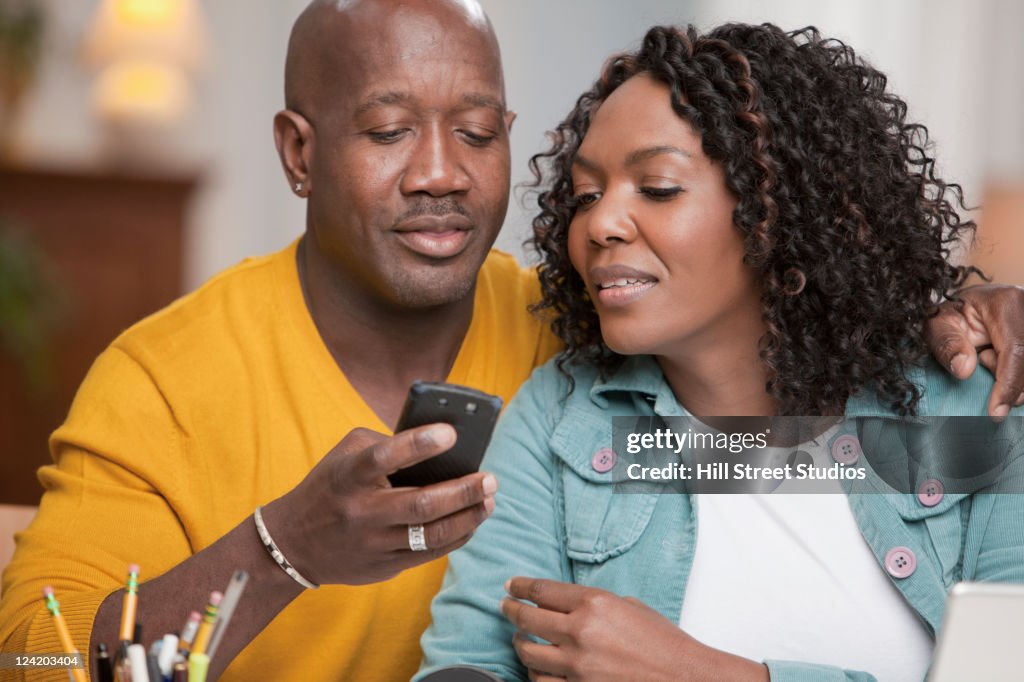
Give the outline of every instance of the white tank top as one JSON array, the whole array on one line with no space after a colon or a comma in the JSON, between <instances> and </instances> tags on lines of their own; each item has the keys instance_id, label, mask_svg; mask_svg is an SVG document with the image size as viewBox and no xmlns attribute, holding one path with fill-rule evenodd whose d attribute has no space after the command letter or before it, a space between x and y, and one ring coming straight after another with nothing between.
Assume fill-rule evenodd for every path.
<instances>
[{"instance_id":1,"label":"white tank top","mask_svg":"<svg viewBox=\"0 0 1024 682\"><path fill-rule=\"evenodd\" d=\"M834 494L784 494L791 486L787 480L773 494L695 494L699 522L695 558L680 617L680 627L704 644L757 661L777 659L832 665L873 674L879 682L923 681L934 645L928 631L879 564L860 533L847 500L836 481ZM831 459L822 444L828 442L824 436L799 448L812 456L815 466L830 466Z\"/></svg>"}]
</instances>

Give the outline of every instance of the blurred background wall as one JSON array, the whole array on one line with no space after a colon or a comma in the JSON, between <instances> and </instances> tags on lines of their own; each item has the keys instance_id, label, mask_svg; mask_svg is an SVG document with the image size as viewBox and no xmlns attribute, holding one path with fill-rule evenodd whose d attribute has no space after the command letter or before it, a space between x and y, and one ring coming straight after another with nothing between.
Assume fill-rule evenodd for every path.
<instances>
[{"instance_id":1,"label":"blurred background wall","mask_svg":"<svg viewBox=\"0 0 1024 682\"><path fill-rule=\"evenodd\" d=\"M7 14L37 6L44 20L37 67L9 127L7 151L0 165L0 226L12 224L37 247L14 247L14 261L48 261L58 286L40 329L49 317L66 321L54 326L50 347L26 364L41 365L40 378L27 381L14 361L0 360L0 502L32 504L39 494L31 471L46 460L45 434L60 422L90 360L125 326L244 257L279 249L302 232L305 205L290 193L279 167L271 133L272 116L283 104L283 63L289 29L306 0L205 0L196 2L199 24L190 28L187 52L168 52L187 64L187 83L193 98L191 109L161 129L110 129L91 111L90 100L101 61L87 49L100 0L0 0L0 8ZM565 114L611 52L634 47L651 23L695 23L704 29L726 20L771 21L789 30L814 23L826 34L843 39L891 76L892 87L910 102L912 114L930 126L945 176L962 182L970 202L991 205L992 220L983 220L982 242L974 257L1003 281L1024 282L1024 127L1018 123L1024 104L1024 3L995 0L782 0L516 0L480 0L493 20L503 50L509 103L519 114L513 133L513 182L527 182L526 160L544 146L544 133ZM514 199L498 245L526 259L520 245L527 236L530 212ZM183 0L123 0L141 15Z\"/></svg>"}]
</instances>

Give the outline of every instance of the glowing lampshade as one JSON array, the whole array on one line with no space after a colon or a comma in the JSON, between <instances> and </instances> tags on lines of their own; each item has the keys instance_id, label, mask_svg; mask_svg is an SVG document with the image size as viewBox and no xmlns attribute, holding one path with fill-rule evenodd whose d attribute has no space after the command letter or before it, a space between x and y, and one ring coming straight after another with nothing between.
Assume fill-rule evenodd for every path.
<instances>
[{"instance_id":1,"label":"glowing lampshade","mask_svg":"<svg viewBox=\"0 0 1024 682\"><path fill-rule=\"evenodd\" d=\"M83 43L83 54L87 63L100 70L93 92L93 108L102 118L112 121L146 121L156 123L172 123L185 115L191 104L191 85L188 78L200 70L206 58L206 35L200 11L195 0L103 0Z\"/></svg>"},{"instance_id":2,"label":"glowing lampshade","mask_svg":"<svg viewBox=\"0 0 1024 682\"><path fill-rule=\"evenodd\" d=\"M133 119L172 123L182 118L192 106L191 89L187 79L180 69L155 62L140 60L125 60L111 64L100 73L93 90L93 108L100 116L108 120Z\"/></svg>"}]
</instances>

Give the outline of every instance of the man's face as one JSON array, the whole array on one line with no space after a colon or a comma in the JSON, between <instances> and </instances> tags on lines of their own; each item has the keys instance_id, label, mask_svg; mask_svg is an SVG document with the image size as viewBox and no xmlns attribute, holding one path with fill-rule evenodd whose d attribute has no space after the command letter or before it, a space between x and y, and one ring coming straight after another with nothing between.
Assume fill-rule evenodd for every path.
<instances>
[{"instance_id":1,"label":"man's face","mask_svg":"<svg viewBox=\"0 0 1024 682\"><path fill-rule=\"evenodd\" d=\"M310 121L314 130L314 153L310 170L314 188L310 197L310 228L316 243L343 275L381 301L400 307L427 307L459 300L470 292L479 269L500 228L507 210L510 176L509 117L505 109L499 56L484 34L462 24L455 30L430 13L400 10L377 22L369 16L366 27L328 58L336 70L332 78L329 66Z\"/></svg>"}]
</instances>

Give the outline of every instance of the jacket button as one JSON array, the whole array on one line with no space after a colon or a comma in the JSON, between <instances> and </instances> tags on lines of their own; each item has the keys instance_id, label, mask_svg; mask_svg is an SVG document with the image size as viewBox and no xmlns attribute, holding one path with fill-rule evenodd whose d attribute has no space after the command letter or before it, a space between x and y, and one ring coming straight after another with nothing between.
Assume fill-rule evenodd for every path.
<instances>
[{"instance_id":1,"label":"jacket button","mask_svg":"<svg viewBox=\"0 0 1024 682\"><path fill-rule=\"evenodd\" d=\"M922 482L918 488L917 495L919 502L924 506L929 507L933 507L939 504L942 500L944 496L944 486L938 479L930 478Z\"/></svg>"},{"instance_id":2,"label":"jacket button","mask_svg":"<svg viewBox=\"0 0 1024 682\"><path fill-rule=\"evenodd\" d=\"M849 435L841 435L832 443L831 450L833 459L838 463L846 465L855 463L859 458L862 451L859 441L855 436Z\"/></svg>"},{"instance_id":3,"label":"jacket button","mask_svg":"<svg viewBox=\"0 0 1024 682\"><path fill-rule=\"evenodd\" d=\"M592 468L599 473L605 473L609 471L614 467L617 457L614 451L610 448L602 448L593 454L591 462Z\"/></svg>"},{"instance_id":4,"label":"jacket button","mask_svg":"<svg viewBox=\"0 0 1024 682\"><path fill-rule=\"evenodd\" d=\"M893 548L886 554L884 563L887 571L892 577L899 579L903 579L908 577L914 573L916 569L916 557L913 551L909 548L901 546Z\"/></svg>"}]
</instances>

